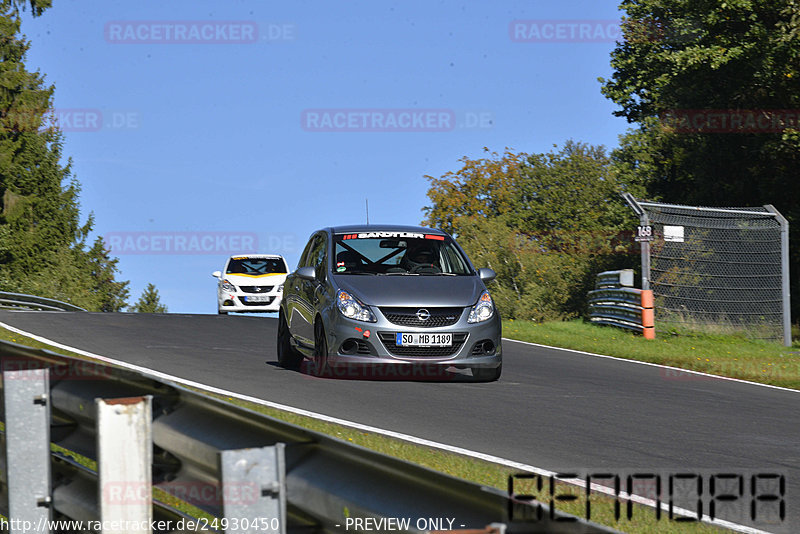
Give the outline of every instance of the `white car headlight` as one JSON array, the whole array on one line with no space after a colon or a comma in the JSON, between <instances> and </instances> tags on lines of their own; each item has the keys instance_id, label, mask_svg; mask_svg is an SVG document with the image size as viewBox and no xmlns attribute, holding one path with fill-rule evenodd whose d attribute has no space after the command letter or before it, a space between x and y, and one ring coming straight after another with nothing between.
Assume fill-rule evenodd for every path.
<instances>
[{"instance_id":1,"label":"white car headlight","mask_svg":"<svg viewBox=\"0 0 800 534\"><path fill-rule=\"evenodd\" d=\"M236 287L226 279L224 280L223 280L220 286L223 291L234 292L236 291Z\"/></svg>"},{"instance_id":2,"label":"white car headlight","mask_svg":"<svg viewBox=\"0 0 800 534\"><path fill-rule=\"evenodd\" d=\"M495 311L492 299L488 291L483 291L477 303L471 309L468 319L468 323L476 323L485 321L491 319L493 316Z\"/></svg>"},{"instance_id":3,"label":"white car headlight","mask_svg":"<svg viewBox=\"0 0 800 534\"><path fill-rule=\"evenodd\" d=\"M370 322L377 322L376 318L368 306L363 304L345 291L339 290L337 294L337 306L339 310L345 317L359 321Z\"/></svg>"},{"instance_id":4,"label":"white car headlight","mask_svg":"<svg viewBox=\"0 0 800 534\"><path fill-rule=\"evenodd\" d=\"M277 291L278 293L279 291L279 293L283 291L284 284L282 283L278 286Z\"/></svg>"}]
</instances>

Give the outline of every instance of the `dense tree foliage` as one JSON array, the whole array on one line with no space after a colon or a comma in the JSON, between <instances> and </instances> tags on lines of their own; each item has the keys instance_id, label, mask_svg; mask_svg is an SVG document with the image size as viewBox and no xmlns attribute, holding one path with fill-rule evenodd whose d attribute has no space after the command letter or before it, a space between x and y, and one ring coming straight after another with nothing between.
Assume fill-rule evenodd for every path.
<instances>
[{"instance_id":1,"label":"dense tree foliage","mask_svg":"<svg viewBox=\"0 0 800 534\"><path fill-rule=\"evenodd\" d=\"M141 313L165 313L168 311L166 306L160 302L160 296L154 284L149 283L136 303L131 307L131 311Z\"/></svg>"},{"instance_id":2,"label":"dense tree foliage","mask_svg":"<svg viewBox=\"0 0 800 534\"><path fill-rule=\"evenodd\" d=\"M612 155L622 179L646 186L647 196L670 202L714 206L752 206L772 204L790 220L791 273L794 316L800 309L800 125L800 0L738 0L689 2L685 0L625 0L620 4L628 20L623 26L623 38L612 54L613 78L603 81L603 93L622 108L616 113L638 126L622 139L620 148ZM734 117L745 118L744 122L733 122Z\"/></svg>"},{"instance_id":3,"label":"dense tree foliage","mask_svg":"<svg viewBox=\"0 0 800 534\"><path fill-rule=\"evenodd\" d=\"M432 204L425 208L427 217L423 224L436 226L456 235L476 266L489 266L499 274L492 286L492 293L504 317L540 320L573 317L583 311L587 291L591 288L596 273L607 268L632 267L636 261L631 249L631 230L636 224L631 213L618 196L623 187L611 171L611 162L602 147L594 147L569 141L560 151L543 154L514 153L507 150L502 156L495 153L486 158L474 160L463 158L461 169L438 178L428 176L431 186L428 195Z\"/></svg>"},{"instance_id":4,"label":"dense tree foliage","mask_svg":"<svg viewBox=\"0 0 800 534\"><path fill-rule=\"evenodd\" d=\"M48 121L47 114L52 106L53 86L46 86L42 74L25 69L24 60L29 44L20 34L20 10L29 7L35 16L51 5L49 1L33 0L26 2L3 0L0 4L0 143L0 289L33 294L67 301L94 311L120 311L128 298L127 282L115 281L117 259L110 258L100 237L87 251L87 239L93 225L92 215L84 224L80 223L79 186L71 171L71 162L61 165L63 137L57 127Z\"/></svg>"}]
</instances>

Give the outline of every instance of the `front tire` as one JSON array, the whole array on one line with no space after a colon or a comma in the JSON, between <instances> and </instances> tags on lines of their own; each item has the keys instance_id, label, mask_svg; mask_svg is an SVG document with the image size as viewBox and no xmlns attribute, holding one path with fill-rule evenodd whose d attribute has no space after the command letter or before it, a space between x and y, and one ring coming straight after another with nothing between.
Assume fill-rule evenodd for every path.
<instances>
[{"instance_id":1,"label":"front tire","mask_svg":"<svg viewBox=\"0 0 800 534\"><path fill-rule=\"evenodd\" d=\"M303 355L291 346L290 335L287 323L281 309L279 313L279 319L277 339L277 356L279 365L287 369L295 370L299 369L303 360Z\"/></svg>"},{"instance_id":2,"label":"front tire","mask_svg":"<svg viewBox=\"0 0 800 534\"><path fill-rule=\"evenodd\" d=\"M328 347L323 324L319 319L315 325L314 365L313 370L314 375L319 377L323 376L327 373L328 361Z\"/></svg>"},{"instance_id":3,"label":"front tire","mask_svg":"<svg viewBox=\"0 0 800 534\"><path fill-rule=\"evenodd\" d=\"M229 313L226 311L218 310L218 314L221 315L226 315Z\"/></svg>"},{"instance_id":4,"label":"front tire","mask_svg":"<svg viewBox=\"0 0 800 534\"><path fill-rule=\"evenodd\" d=\"M502 371L502 364L494 368L472 368L472 377L479 381L492 382L497 380L500 378Z\"/></svg>"}]
</instances>

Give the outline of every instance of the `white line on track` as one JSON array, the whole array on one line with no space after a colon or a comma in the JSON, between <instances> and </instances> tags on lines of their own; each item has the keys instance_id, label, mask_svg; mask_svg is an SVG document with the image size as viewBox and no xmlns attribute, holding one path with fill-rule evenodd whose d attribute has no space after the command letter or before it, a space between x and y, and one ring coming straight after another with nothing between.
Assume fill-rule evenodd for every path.
<instances>
[{"instance_id":1,"label":"white line on track","mask_svg":"<svg viewBox=\"0 0 800 534\"><path fill-rule=\"evenodd\" d=\"M49 345L141 373L146 376L167 380L183 385L202 389L222 395L311 418L397 439L423 446L434 448L547 477L557 477L558 473L530 465L459 447L440 443L422 438L329 416L322 414L245 395L189 380L89 352L75 347L68 346L0 322L0 327ZM659 503L649 498L623 492L616 494L612 488L593 483L590 485L592 491L655 508ZM702 522L747 534L770 534L769 532L719 519L712 520L708 515L702 515ZM627 362L670 368L667 366L595 354L587 352L548 346L503 338L504 341L512 341L547 348L612 359ZM697 516L696 512L678 507L673 507L674 514L690 517ZM582 487L586 486L586 480L575 478L558 480ZM661 502L660 509L669 512L669 504ZM763 385L745 381L736 380L750 384Z\"/></svg>"},{"instance_id":2,"label":"white line on track","mask_svg":"<svg viewBox=\"0 0 800 534\"><path fill-rule=\"evenodd\" d=\"M505 341L529 345L533 346L585 355L628 363L655 367L672 370L677 372L690 374L728 381L795 393L800 393L800 390L756 382L696 371L660 364L635 360L612 356L605 355L578 350L551 346L537 343L504 338L501 338Z\"/></svg>"}]
</instances>

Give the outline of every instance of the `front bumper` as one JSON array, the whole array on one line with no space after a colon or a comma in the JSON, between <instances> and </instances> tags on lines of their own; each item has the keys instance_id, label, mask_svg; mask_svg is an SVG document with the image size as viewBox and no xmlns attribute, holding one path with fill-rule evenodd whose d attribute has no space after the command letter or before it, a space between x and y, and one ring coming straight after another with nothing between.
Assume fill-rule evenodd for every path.
<instances>
[{"instance_id":1,"label":"front bumper","mask_svg":"<svg viewBox=\"0 0 800 534\"><path fill-rule=\"evenodd\" d=\"M452 366L458 368L496 368L502 364L501 320L497 312L490 320L480 323L467 323L470 307L462 309L457 321L450 325L434 327L405 326L389 321L379 307L370 307L378 320L374 324L344 318L337 310L333 310L326 332L329 350L328 363L331 367L339 366L409 368L405 371L412 378L420 369L438 372ZM397 346L394 342L397 333L453 333L453 345L449 347L410 348Z\"/></svg>"},{"instance_id":2,"label":"front bumper","mask_svg":"<svg viewBox=\"0 0 800 534\"><path fill-rule=\"evenodd\" d=\"M282 292L276 292L257 296L262 297L266 297L270 300L267 302L248 302L249 298L256 296L248 293L238 291L236 292L225 292L218 295L218 309L222 312L234 312L245 313L249 312L253 313L258 312L278 312L282 298Z\"/></svg>"}]
</instances>

